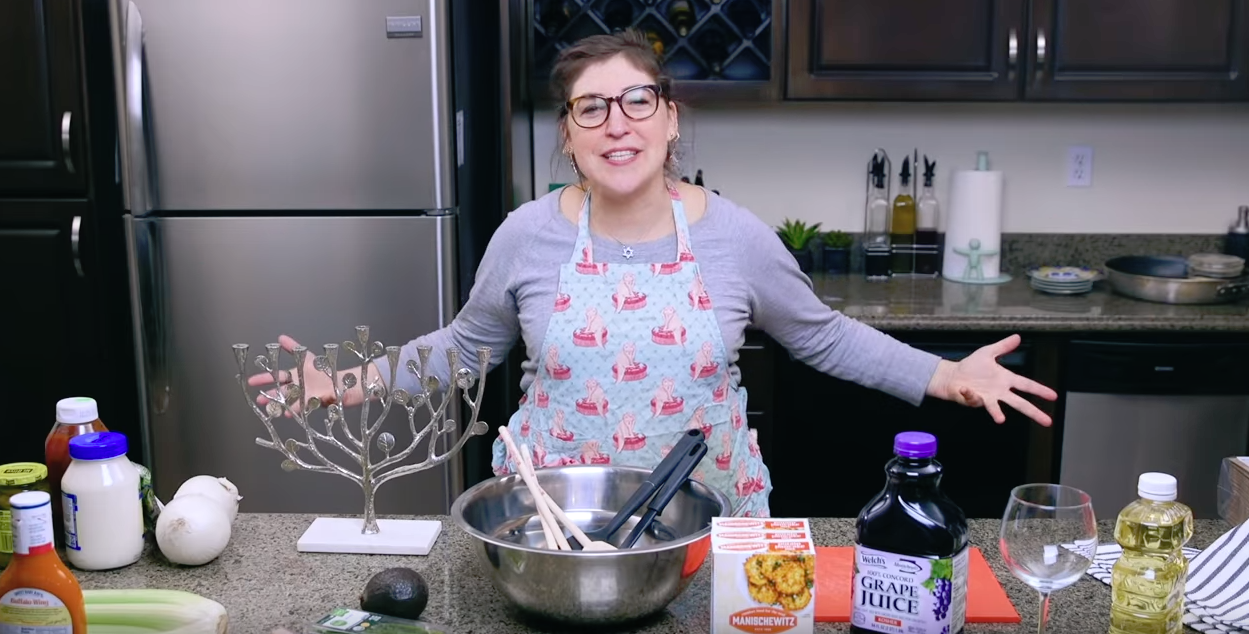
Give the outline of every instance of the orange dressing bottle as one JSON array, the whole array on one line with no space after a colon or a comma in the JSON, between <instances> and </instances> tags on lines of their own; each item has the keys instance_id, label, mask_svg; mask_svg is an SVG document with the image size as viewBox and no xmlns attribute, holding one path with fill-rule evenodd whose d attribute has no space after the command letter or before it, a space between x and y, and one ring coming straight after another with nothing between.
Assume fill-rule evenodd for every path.
<instances>
[{"instance_id":1,"label":"orange dressing bottle","mask_svg":"<svg viewBox=\"0 0 1249 634\"><path fill-rule=\"evenodd\" d=\"M0 576L0 630L35 631L41 634L87 634L87 628L84 598L79 582L61 560L54 548L51 497L44 491L29 491L13 495L10 499L14 545L13 560Z\"/></svg>"}]
</instances>

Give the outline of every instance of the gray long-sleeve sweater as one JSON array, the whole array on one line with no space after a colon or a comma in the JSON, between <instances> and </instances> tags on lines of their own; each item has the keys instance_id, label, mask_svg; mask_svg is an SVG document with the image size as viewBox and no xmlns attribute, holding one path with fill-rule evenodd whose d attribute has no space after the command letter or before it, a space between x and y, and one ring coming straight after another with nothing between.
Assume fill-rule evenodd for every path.
<instances>
[{"instance_id":1,"label":"gray long-sleeve sweater","mask_svg":"<svg viewBox=\"0 0 1249 634\"><path fill-rule=\"evenodd\" d=\"M940 357L914 348L830 308L813 293L810 279L802 272L773 229L749 211L709 191L705 215L690 224L690 243L721 330L735 380L741 377L736 362L748 325L763 330L788 350L793 357L825 373L891 394L915 405L921 401ZM449 375L445 350L456 345L463 365L474 368L478 346L492 347L491 369L502 362L520 337L527 351L520 388L527 391L541 365L544 338L555 301L561 265L570 261L579 229L560 212L558 190L513 210L494 234L483 257L468 301L450 325L409 342L402 349L396 387L417 392L413 376L406 369L407 360L417 358L417 345L432 346L431 368L445 386ZM671 236L634 246L634 262L668 262L677 259L676 236ZM596 261L626 263L618 244L609 238L594 235ZM384 357L375 361L383 376L389 378L389 365Z\"/></svg>"}]
</instances>

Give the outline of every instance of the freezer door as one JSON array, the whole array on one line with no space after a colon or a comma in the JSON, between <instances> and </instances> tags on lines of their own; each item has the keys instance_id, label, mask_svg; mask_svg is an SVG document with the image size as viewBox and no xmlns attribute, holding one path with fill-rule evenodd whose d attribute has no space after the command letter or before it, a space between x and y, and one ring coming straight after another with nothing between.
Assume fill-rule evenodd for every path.
<instances>
[{"instance_id":1,"label":"freezer door","mask_svg":"<svg viewBox=\"0 0 1249 634\"><path fill-rule=\"evenodd\" d=\"M371 339L398 346L450 323L454 313L454 217L137 218L126 216L139 358L144 438L158 496L167 501L186 478L202 474L226 477L240 487L242 510L258 512L362 513L362 489L343 476L305 471L284 472L281 452L256 445L256 438L271 438L239 386L232 344L248 343L250 360L265 353L264 346L286 333L318 355L324 344L354 340L356 325L371 326ZM378 491L377 513L445 514L462 487L462 463L458 460L389 482ZM383 429L395 435L395 448L406 448L412 437L402 411L392 411ZM307 440L307 436L293 420L279 420L275 426L282 439ZM344 452L322 445L323 455L354 471L360 469ZM358 436L360 408L347 409L347 419ZM324 431L325 408L313 413L314 429ZM340 348L339 368L353 367L350 352ZM427 453L425 442L405 463L417 462ZM292 356L282 352L280 368L292 368ZM381 408L374 402L368 418L375 421ZM417 414L418 430L429 417ZM448 415L461 422L458 406ZM315 464L314 457L303 451L302 458ZM374 446L372 455L379 461L382 453ZM249 362L248 374L261 371Z\"/></svg>"},{"instance_id":2,"label":"freezer door","mask_svg":"<svg viewBox=\"0 0 1249 634\"><path fill-rule=\"evenodd\" d=\"M122 159L129 212L140 214L150 210L218 212L232 210L428 210L454 208L454 123L451 106L446 0L134 0L111 0ZM147 201L135 199L141 191L149 192Z\"/></svg>"}]
</instances>

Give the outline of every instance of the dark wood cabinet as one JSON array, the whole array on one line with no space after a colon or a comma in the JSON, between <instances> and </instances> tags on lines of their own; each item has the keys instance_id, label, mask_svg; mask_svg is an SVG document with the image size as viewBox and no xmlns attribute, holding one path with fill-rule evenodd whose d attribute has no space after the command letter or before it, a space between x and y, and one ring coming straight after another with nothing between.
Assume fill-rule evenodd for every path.
<instances>
[{"instance_id":1,"label":"dark wood cabinet","mask_svg":"<svg viewBox=\"0 0 1249 634\"><path fill-rule=\"evenodd\" d=\"M6 0L0 3L0 25L4 25L0 42L0 122L0 196L50 196L81 195L86 189L84 93L80 60L81 40L77 4L72 0Z\"/></svg>"},{"instance_id":2,"label":"dark wood cabinet","mask_svg":"<svg viewBox=\"0 0 1249 634\"><path fill-rule=\"evenodd\" d=\"M787 97L791 99L956 100L1015 100L1019 93L1019 71L1026 20L1025 0L944 0L940 2L914 2L910 0L790 0L789 12Z\"/></svg>"},{"instance_id":3,"label":"dark wood cabinet","mask_svg":"<svg viewBox=\"0 0 1249 634\"><path fill-rule=\"evenodd\" d=\"M89 202L83 201L50 201L28 202L0 200L0 270L5 271L4 309L0 311L0 324L5 354L5 379L0 382L0 402L4 402L3 423L6 441L0 444L0 463L41 459L43 440L53 425L56 401L64 397L99 394L98 383L110 377L110 370L101 364L97 313L92 280L95 273L85 237L91 229L88 219Z\"/></svg>"},{"instance_id":4,"label":"dark wood cabinet","mask_svg":"<svg viewBox=\"0 0 1249 634\"><path fill-rule=\"evenodd\" d=\"M741 377L740 386L747 394L744 416L748 426L757 432L760 451L765 464L770 464L773 457L774 437L773 433L776 407L775 400L776 385L775 378L777 358L785 353L781 346L765 333L755 329L748 329L737 362Z\"/></svg>"},{"instance_id":5,"label":"dark wood cabinet","mask_svg":"<svg viewBox=\"0 0 1249 634\"><path fill-rule=\"evenodd\" d=\"M984 101L1035 100L1096 101L1237 101L1249 98L1249 0L946 0L935 4L900 0L790 0L787 27L788 65L786 93L787 99L904 101L911 100Z\"/></svg>"},{"instance_id":6,"label":"dark wood cabinet","mask_svg":"<svg viewBox=\"0 0 1249 634\"><path fill-rule=\"evenodd\" d=\"M1028 55L1028 76L1025 82L1026 98L1040 100L1242 100L1249 96L1249 47L1245 46L1249 33L1249 1L1235 0L1032 0Z\"/></svg>"}]
</instances>

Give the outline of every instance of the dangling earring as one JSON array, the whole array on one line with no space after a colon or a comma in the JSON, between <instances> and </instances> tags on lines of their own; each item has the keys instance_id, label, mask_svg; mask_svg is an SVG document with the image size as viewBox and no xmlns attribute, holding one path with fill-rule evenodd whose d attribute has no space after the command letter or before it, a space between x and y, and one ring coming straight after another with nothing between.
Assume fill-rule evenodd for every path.
<instances>
[{"instance_id":1,"label":"dangling earring","mask_svg":"<svg viewBox=\"0 0 1249 634\"><path fill-rule=\"evenodd\" d=\"M563 152L568 157L571 168L576 176L579 178L581 177L575 158L572 153L570 147L566 145Z\"/></svg>"}]
</instances>

